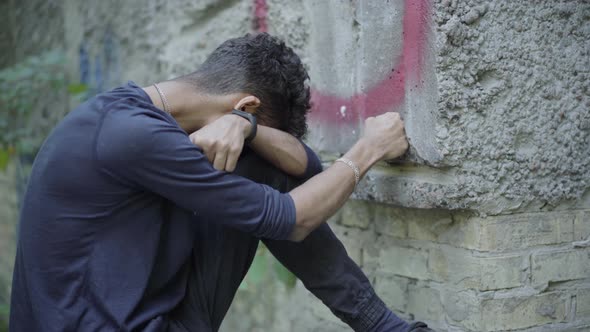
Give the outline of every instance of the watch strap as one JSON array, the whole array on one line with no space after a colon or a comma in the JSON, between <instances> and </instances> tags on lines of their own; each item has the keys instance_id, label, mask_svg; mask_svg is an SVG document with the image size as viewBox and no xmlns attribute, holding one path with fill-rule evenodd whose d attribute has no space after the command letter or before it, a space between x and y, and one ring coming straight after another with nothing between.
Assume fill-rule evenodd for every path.
<instances>
[{"instance_id":1,"label":"watch strap","mask_svg":"<svg viewBox=\"0 0 590 332\"><path fill-rule=\"evenodd\" d=\"M231 113L235 115L237 115L247 120L251 123L251 130L249 135L245 139L245 143L247 144L251 142L255 137L257 132L257 121L256 117L252 114L247 112L235 109L233 109Z\"/></svg>"}]
</instances>

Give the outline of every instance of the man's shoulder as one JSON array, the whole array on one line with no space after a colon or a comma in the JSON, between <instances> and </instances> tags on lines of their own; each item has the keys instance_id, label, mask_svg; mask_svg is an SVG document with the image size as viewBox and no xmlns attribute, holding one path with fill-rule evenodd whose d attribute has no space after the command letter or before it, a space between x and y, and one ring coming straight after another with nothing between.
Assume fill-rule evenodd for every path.
<instances>
[{"instance_id":1,"label":"man's shoulder","mask_svg":"<svg viewBox=\"0 0 590 332\"><path fill-rule=\"evenodd\" d=\"M108 139L112 135L118 138L122 135L126 138L140 137L143 135L151 133L155 128L163 126L175 126L176 124L172 118L167 114L155 107L147 95L138 87L131 83L101 94L96 96L93 107L99 108L104 118L100 128L102 132L107 132L107 135L103 135L103 139Z\"/></svg>"},{"instance_id":2,"label":"man's shoulder","mask_svg":"<svg viewBox=\"0 0 590 332\"><path fill-rule=\"evenodd\" d=\"M140 160L153 151L159 146L168 144L168 141L178 141L179 136L187 136L169 116L142 103L136 103L135 101L122 99L111 104L105 111L105 115L99 129L96 141L97 157L103 160Z\"/></svg>"}]
</instances>

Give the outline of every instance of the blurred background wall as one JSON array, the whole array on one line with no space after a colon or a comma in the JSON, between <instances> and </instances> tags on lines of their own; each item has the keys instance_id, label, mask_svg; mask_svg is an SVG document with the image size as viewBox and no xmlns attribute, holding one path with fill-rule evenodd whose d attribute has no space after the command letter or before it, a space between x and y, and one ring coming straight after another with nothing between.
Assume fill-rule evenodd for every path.
<instances>
[{"instance_id":1,"label":"blurred background wall","mask_svg":"<svg viewBox=\"0 0 590 332\"><path fill-rule=\"evenodd\" d=\"M424 320L440 331L586 331L590 329L590 5L584 0L555 1L393 0L179 0L82 1L8 0L0 2L0 103L0 321L6 321L20 200L35 151L53 124L85 98L132 80L143 86L192 71L225 39L263 30L284 38L300 55L310 71L314 106L310 118L308 141L328 166L359 137L364 119L387 111L399 111L404 117L412 150L399 162L375 166L358 187L354 197L330 222L353 258L363 268L386 303L403 318ZM340 331L346 328L262 248L223 326L224 331Z\"/></svg>"}]
</instances>

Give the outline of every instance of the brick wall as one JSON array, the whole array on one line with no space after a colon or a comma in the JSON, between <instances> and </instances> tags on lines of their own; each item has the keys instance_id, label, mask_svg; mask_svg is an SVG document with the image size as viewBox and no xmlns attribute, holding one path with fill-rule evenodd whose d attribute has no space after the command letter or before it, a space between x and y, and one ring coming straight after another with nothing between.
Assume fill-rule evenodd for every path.
<instances>
[{"instance_id":1,"label":"brick wall","mask_svg":"<svg viewBox=\"0 0 590 332\"><path fill-rule=\"evenodd\" d=\"M392 310L406 318L425 320L439 331L586 331L590 329L590 245L587 240L590 235L590 209L577 209L566 211L523 213L482 218L469 212L459 211L409 209L355 200L351 200L341 212L330 221L352 257L369 276L379 294ZM276 291L277 285L273 285L273 295L266 293L267 285L255 291L242 291L227 319L226 326L231 326L247 312L240 312L240 305L270 296L265 303L277 308L273 319L263 316L251 326L289 326L290 330L341 331L344 326L316 299L299 284L293 292L284 294Z\"/></svg>"}]
</instances>

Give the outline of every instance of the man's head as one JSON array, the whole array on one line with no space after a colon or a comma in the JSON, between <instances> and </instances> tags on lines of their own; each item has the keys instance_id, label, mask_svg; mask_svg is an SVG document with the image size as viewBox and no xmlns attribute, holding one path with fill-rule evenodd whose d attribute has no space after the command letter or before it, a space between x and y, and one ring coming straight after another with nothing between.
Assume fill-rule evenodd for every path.
<instances>
[{"instance_id":1,"label":"man's head","mask_svg":"<svg viewBox=\"0 0 590 332\"><path fill-rule=\"evenodd\" d=\"M279 129L301 138L306 132L307 128L305 119L310 106L310 90L306 81L309 77L300 59L291 48L286 46L283 41L266 33L253 35L249 34L245 36L228 40L219 46L195 72L177 79L196 85L200 89L209 94L218 95L237 93L244 93L257 97L260 101L260 106L256 111L256 116L261 124Z\"/></svg>"}]
</instances>

